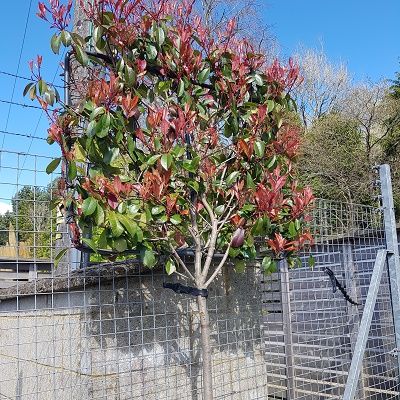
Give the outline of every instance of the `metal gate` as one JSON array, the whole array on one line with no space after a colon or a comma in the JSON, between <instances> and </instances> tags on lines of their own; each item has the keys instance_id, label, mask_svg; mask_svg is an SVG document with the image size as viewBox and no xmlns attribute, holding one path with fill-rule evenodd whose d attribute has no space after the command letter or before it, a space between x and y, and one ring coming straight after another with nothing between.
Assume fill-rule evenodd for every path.
<instances>
[{"instance_id":1,"label":"metal gate","mask_svg":"<svg viewBox=\"0 0 400 400\"><path fill-rule=\"evenodd\" d=\"M317 242L311 252L316 264L311 268L307 265L308 253L303 258L303 265L299 268L290 270L286 262L281 262L279 273L265 277L263 284L263 297L266 314L264 318L264 329L269 393L272 398L299 399L393 399L399 397L398 328L398 294L399 257L390 181L390 172L387 165L379 168L382 197L382 207L377 208L358 205L319 200L313 216L314 230ZM327 271L332 272L351 300L347 301Z\"/></svg>"}]
</instances>

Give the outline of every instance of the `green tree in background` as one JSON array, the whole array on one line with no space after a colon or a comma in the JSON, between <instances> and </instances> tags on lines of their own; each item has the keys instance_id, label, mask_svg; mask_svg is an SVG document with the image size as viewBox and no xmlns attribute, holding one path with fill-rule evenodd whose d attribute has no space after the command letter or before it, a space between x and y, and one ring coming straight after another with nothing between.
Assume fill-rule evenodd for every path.
<instances>
[{"instance_id":1,"label":"green tree in background","mask_svg":"<svg viewBox=\"0 0 400 400\"><path fill-rule=\"evenodd\" d=\"M367 161L367 157L361 134L355 122L348 119L339 114L332 113L321 118L314 123L310 129L305 132L302 149L302 154L299 160L299 167L302 173L303 180L314 188L316 195L320 197L348 202L368 203L370 189L368 176L370 171Z\"/></svg>"},{"instance_id":2,"label":"green tree in background","mask_svg":"<svg viewBox=\"0 0 400 400\"><path fill-rule=\"evenodd\" d=\"M30 186L24 186L12 197L12 211L0 216L0 246L5 246L9 241L9 232L10 224L13 226L17 234L18 243L23 243L28 247L30 256L38 258L49 258L51 245L51 232L55 230L54 222L55 215L54 211L51 211L50 206L54 182L46 187Z\"/></svg>"},{"instance_id":3,"label":"green tree in background","mask_svg":"<svg viewBox=\"0 0 400 400\"><path fill-rule=\"evenodd\" d=\"M9 237L9 227L11 222L12 224L14 220L14 216L13 212L8 211L4 214L0 215L0 246L3 246L7 244Z\"/></svg>"}]
</instances>

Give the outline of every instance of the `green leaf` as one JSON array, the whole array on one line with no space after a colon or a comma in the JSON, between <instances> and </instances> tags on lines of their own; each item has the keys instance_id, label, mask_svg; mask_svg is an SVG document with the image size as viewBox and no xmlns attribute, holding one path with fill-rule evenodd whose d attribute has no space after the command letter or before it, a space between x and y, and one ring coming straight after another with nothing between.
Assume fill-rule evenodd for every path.
<instances>
[{"instance_id":1,"label":"green leaf","mask_svg":"<svg viewBox=\"0 0 400 400\"><path fill-rule=\"evenodd\" d=\"M313 270L315 266L315 259L311 254L310 257L308 259L308 264L311 270Z\"/></svg>"},{"instance_id":2,"label":"green leaf","mask_svg":"<svg viewBox=\"0 0 400 400\"><path fill-rule=\"evenodd\" d=\"M265 256L262 261L261 267L262 266L265 272L266 269L268 269L272 262L272 259L270 257L266 256Z\"/></svg>"},{"instance_id":3,"label":"green leaf","mask_svg":"<svg viewBox=\"0 0 400 400\"><path fill-rule=\"evenodd\" d=\"M58 253L57 254L54 259L54 268L57 268L58 265L63 256L64 256L69 249L70 248L64 248Z\"/></svg>"},{"instance_id":4,"label":"green leaf","mask_svg":"<svg viewBox=\"0 0 400 400\"><path fill-rule=\"evenodd\" d=\"M164 43L165 39L165 33L162 27L158 27L155 32L156 40L158 45L160 46Z\"/></svg>"},{"instance_id":5,"label":"green leaf","mask_svg":"<svg viewBox=\"0 0 400 400\"><path fill-rule=\"evenodd\" d=\"M165 266L167 274L169 275L173 274L176 270L176 266L174 262L170 259L168 259Z\"/></svg>"},{"instance_id":6,"label":"green leaf","mask_svg":"<svg viewBox=\"0 0 400 400\"><path fill-rule=\"evenodd\" d=\"M261 158L262 157L264 156L265 148L265 143L262 141L256 141L254 147L256 155Z\"/></svg>"},{"instance_id":7,"label":"green leaf","mask_svg":"<svg viewBox=\"0 0 400 400\"><path fill-rule=\"evenodd\" d=\"M77 170L76 163L74 161L70 161L68 165L68 177L71 181L75 179L77 175Z\"/></svg>"},{"instance_id":8,"label":"green leaf","mask_svg":"<svg viewBox=\"0 0 400 400\"><path fill-rule=\"evenodd\" d=\"M128 86L132 86L135 84L136 80L136 74L135 70L131 67L127 65L125 67L124 79L125 77L125 82Z\"/></svg>"},{"instance_id":9,"label":"green leaf","mask_svg":"<svg viewBox=\"0 0 400 400\"><path fill-rule=\"evenodd\" d=\"M125 229L129 234L131 237L135 237L137 230L138 227L137 223L125 215L123 214L117 214L119 220Z\"/></svg>"},{"instance_id":10,"label":"green leaf","mask_svg":"<svg viewBox=\"0 0 400 400\"><path fill-rule=\"evenodd\" d=\"M263 258L262 263L262 267L264 271L265 274L270 274L276 272L277 272L277 265L275 261L270 258L270 257L267 256Z\"/></svg>"},{"instance_id":11,"label":"green leaf","mask_svg":"<svg viewBox=\"0 0 400 400\"><path fill-rule=\"evenodd\" d=\"M57 35L56 33L52 36L51 41L51 48L54 54L58 54L59 53L59 49L61 44L61 35Z\"/></svg>"},{"instance_id":12,"label":"green leaf","mask_svg":"<svg viewBox=\"0 0 400 400\"><path fill-rule=\"evenodd\" d=\"M189 172L196 173L199 165L200 159L200 157L196 156L194 159L190 160L185 160L182 165L184 169L188 171Z\"/></svg>"},{"instance_id":13,"label":"green leaf","mask_svg":"<svg viewBox=\"0 0 400 400\"><path fill-rule=\"evenodd\" d=\"M60 37L62 42L65 47L66 47L70 46L72 39L70 33L67 31L63 30L62 32L61 30Z\"/></svg>"},{"instance_id":14,"label":"green leaf","mask_svg":"<svg viewBox=\"0 0 400 400\"><path fill-rule=\"evenodd\" d=\"M46 168L46 172L47 174L51 174L58 166L60 164L61 158L56 158L50 162Z\"/></svg>"},{"instance_id":15,"label":"green leaf","mask_svg":"<svg viewBox=\"0 0 400 400\"><path fill-rule=\"evenodd\" d=\"M94 220L97 226L102 226L100 225L104 224L105 218L105 214L103 209L99 204L96 208L94 215Z\"/></svg>"},{"instance_id":16,"label":"green leaf","mask_svg":"<svg viewBox=\"0 0 400 400\"><path fill-rule=\"evenodd\" d=\"M36 86L34 85L32 85L29 91L29 96L31 100L35 99L37 95L36 88Z\"/></svg>"},{"instance_id":17,"label":"green leaf","mask_svg":"<svg viewBox=\"0 0 400 400\"><path fill-rule=\"evenodd\" d=\"M268 100L267 103L267 108L268 112L271 112L274 108L275 106L275 102L272 100Z\"/></svg>"},{"instance_id":18,"label":"green leaf","mask_svg":"<svg viewBox=\"0 0 400 400\"><path fill-rule=\"evenodd\" d=\"M185 154L186 149L182 146L178 145L176 145L172 150L173 155L177 158L178 158Z\"/></svg>"},{"instance_id":19,"label":"green leaf","mask_svg":"<svg viewBox=\"0 0 400 400\"><path fill-rule=\"evenodd\" d=\"M137 225L136 236L135 234L137 241L138 242L142 242L144 238L143 236L143 232L141 228L138 226Z\"/></svg>"},{"instance_id":20,"label":"green leaf","mask_svg":"<svg viewBox=\"0 0 400 400\"><path fill-rule=\"evenodd\" d=\"M289 233L292 239L293 238L297 236L297 231L295 225L295 224L292 220L289 224Z\"/></svg>"},{"instance_id":21,"label":"green leaf","mask_svg":"<svg viewBox=\"0 0 400 400\"><path fill-rule=\"evenodd\" d=\"M246 184L247 188L251 189L255 189L256 187L256 186L250 173L248 172L247 171L246 178Z\"/></svg>"},{"instance_id":22,"label":"green leaf","mask_svg":"<svg viewBox=\"0 0 400 400\"><path fill-rule=\"evenodd\" d=\"M85 50L80 46L76 44L74 46L76 60L82 65L85 66L88 64L89 59L87 54Z\"/></svg>"},{"instance_id":23,"label":"green leaf","mask_svg":"<svg viewBox=\"0 0 400 400\"><path fill-rule=\"evenodd\" d=\"M197 77L198 82L201 84L205 82L208 78L210 74L210 68L208 67L200 71L200 72Z\"/></svg>"},{"instance_id":24,"label":"green leaf","mask_svg":"<svg viewBox=\"0 0 400 400\"><path fill-rule=\"evenodd\" d=\"M82 204L82 211L84 216L88 216L93 214L95 211L98 205L98 204L97 200L92 197L89 197L85 199Z\"/></svg>"},{"instance_id":25,"label":"green leaf","mask_svg":"<svg viewBox=\"0 0 400 400\"><path fill-rule=\"evenodd\" d=\"M119 252L123 252L127 250L127 242L124 238L120 237L121 238L117 238L114 242L114 248Z\"/></svg>"},{"instance_id":26,"label":"green leaf","mask_svg":"<svg viewBox=\"0 0 400 400\"><path fill-rule=\"evenodd\" d=\"M35 85L35 83L31 82L32 83L28 83L25 87L23 92L23 96L27 96L26 95L31 88L31 87Z\"/></svg>"},{"instance_id":27,"label":"green leaf","mask_svg":"<svg viewBox=\"0 0 400 400\"><path fill-rule=\"evenodd\" d=\"M225 180L227 186L229 186L234 183L239 175L239 171L235 171L233 172L227 177L226 182Z\"/></svg>"},{"instance_id":28,"label":"green leaf","mask_svg":"<svg viewBox=\"0 0 400 400\"><path fill-rule=\"evenodd\" d=\"M100 138L103 138L109 134L111 119L110 112L109 114L108 112L103 115L102 116L96 125L96 136Z\"/></svg>"},{"instance_id":29,"label":"green leaf","mask_svg":"<svg viewBox=\"0 0 400 400\"><path fill-rule=\"evenodd\" d=\"M162 156L158 154L159 155L154 155L150 157L147 161L147 165L152 166L150 165L154 165L157 160Z\"/></svg>"},{"instance_id":30,"label":"green leaf","mask_svg":"<svg viewBox=\"0 0 400 400\"><path fill-rule=\"evenodd\" d=\"M163 213L165 211L165 207L163 206L154 206L153 208L152 206L151 213L153 215L157 215Z\"/></svg>"},{"instance_id":31,"label":"green leaf","mask_svg":"<svg viewBox=\"0 0 400 400\"><path fill-rule=\"evenodd\" d=\"M171 155L172 154L163 154L161 158L161 165L165 170L169 170L170 167L172 163L173 159Z\"/></svg>"},{"instance_id":32,"label":"green leaf","mask_svg":"<svg viewBox=\"0 0 400 400\"><path fill-rule=\"evenodd\" d=\"M89 238L82 238L82 242L84 243L96 253L97 253L97 250L94 240Z\"/></svg>"},{"instance_id":33,"label":"green leaf","mask_svg":"<svg viewBox=\"0 0 400 400\"><path fill-rule=\"evenodd\" d=\"M194 190L194 191L198 193L200 188L199 183L197 181L193 180L189 180L187 183L188 186Z\"/></svg>"},{"instance_id":34,"label":"green leaf","mask_svg":"<svg viewBox=\"0 0 400 400\"><path fill-rule=\"evenodd\" d=\"M254 76L254 82L255 82L257 86L263 86L264 83L260 75L256 74Z\"/></svg>"},{"instance_id":35,"label":"green leaf","mask_svg":"<svg viewBox=\"0 0 400 400\"><path fill-rule=\"evenodd\" d=\"M183 95L185 89L185 85L182 79L179 82L177 94L179 98L180 97Z\"/></svg>"},{"instance_id":36,"label":"green leaf","mask_svg":"<svg viewBox=\"0 0 400 400\"><path fill-rule=\"evenodd\" d=\"M273 168L277 160L276 155L275 155L270 159L272 160L268 163L267 168L269 169Z\"/></svg>"},{"instance_id":37,"label":"green leaf","mask_svg":"<svg viewBox=\"0 0 400 400\"><path fill-rule=\"evenodd\" d=\"M115 212L110 211L110 212L107 213L109 223L114 237L118 237L121 236L124 231L124 228L118 220Z\"/></svg>"},{"instance_id":38,"label":"green leaf","mask_svg":"<svg viewBox=\"0 0 400 400\"><path fill-rule=\"evenodd\" d=\"M225 209L225 206L224 205L220 205L216 207L214 211L216 215L222 215Z\"/></svg>"},{"instance_id":39,"label":"green leaf","mask_svg":"<svg viewBox=\"0 0 400 400\"><path fill-rule=\"evenodd\" d=\"M152 61L153 59L154 61L157 56L157 50L155 46L149 44L147 45L146 46L146 52L148 60Z\"/></svg>"},{"instance_id":40,"label":"green leaf","mask_svg":"<svg viewBox=\"0 0 400 400\"><path fill-rule=\"evenodd\" d=\"M149 268L153 268L156 263L155 253L152 250L146 249L144 252L142 259L144 266L148 267Z\"/></svg>"},{"instance_id":41,"label":"green leaf","mask_svg":"<svg viewBox=\"0 0 400 400\"><path fill-rule=\"evenodd\" d=\"M181 224L182 220L181 216L179 214L175 214L170 217L170 220L173 225L177 225Z\"/></svg>"},{"instance_id":42,"label":"green leaf","mask_svg":"<svg viewBox=\"0 0 400 400\"><path fill-rule=\"evenodd\" d=\"M98 248L102 249L106 249L107 247L107 229L104 229L100 235L98 239Z\"/></svg>"},{"instance_id":43,"label":"green leaf","mask_svg":"<svg viewBox=\"0 0 400 400\"><path fill-rule=\"evenodd\" d=\"M246 268L246 264L245 260L238 259L234 261L235 268L235 272L238 273L244 273Z\"/></svg>"},{"instance_id":44,"label":"green leaf","mask_svg":"<svg viewBox=\"0 0 400 400\"><path fill-rule=\"evenodd\" d=\"M97 117L98 116L105 113L106 111L106 109L102 106L101 106L93 109L90 116L90 120L95 120Z\"/></svg>"},{"instance_id":45,"label":"green leaf","mask_svg":"<svg viewBox=\"0 0 400 400\"><path fill-rule=\"evenodd\" d=\"M290 269L293 269L295 267L296 261L293 257L288 257L287 260L288 265Z\"/></svg>"}]
</instances>

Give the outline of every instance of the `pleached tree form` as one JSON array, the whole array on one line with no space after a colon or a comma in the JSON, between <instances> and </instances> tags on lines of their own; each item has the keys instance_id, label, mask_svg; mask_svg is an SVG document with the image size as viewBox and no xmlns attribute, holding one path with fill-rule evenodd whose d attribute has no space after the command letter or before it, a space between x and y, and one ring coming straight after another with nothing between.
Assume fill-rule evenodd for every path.
<instances>
[{"instance_id":1,"label":"pleached tree form","mask_svg":"<svg viewBox=\"0 0 400 400\"><path fill-rule=\"evenodd\" d=\"M70 48L75 59L85 71L86 78L75 87L82 101L70 108L61 102L58 111L48 111L58 99L53 89L44 83L39 71L35 70L36 82L26 89L33 98L37 98L50 117L49 141L59 143L66 168L65 179L59 182L63 204L75 217L69 221L73 245L108 254L123 254L133 249L144 266L152 268L162 259L168 274L177 273L198 291L197 301L201 325L204 399L213 399L210 329L206 290L218 275L228 258L236 261L239 268L258 255L255 238L260 237L269 253L261 262L266 271L274 268L274 258L293 257L297 251L312 241L307 225L306 210L313 198L310 188L299 187L293 165L299 145L299 131L283 122L285 113L295 107L289 92L298 79L298 69L293 63L283 66L277 61L270 66L245 38L235 36L235 21L231 20L222 30L211 32L194 12L190 1L164 0L93 0L90 5L81 4L87 17L93 24L91 36L84 38L67 30L70 7L53 0L48 4L39 3L39 16L48 21L56 31L51 40L51 47L57 54L62 44ZM99 233L90 239L85 233L89 227ZM48 173L56 168L61 158L49 164ZM183 250L193 256L192 262L182 256ZM82 162L89 166L88 174L81 168Z\"/></svg>"}]
</instances>

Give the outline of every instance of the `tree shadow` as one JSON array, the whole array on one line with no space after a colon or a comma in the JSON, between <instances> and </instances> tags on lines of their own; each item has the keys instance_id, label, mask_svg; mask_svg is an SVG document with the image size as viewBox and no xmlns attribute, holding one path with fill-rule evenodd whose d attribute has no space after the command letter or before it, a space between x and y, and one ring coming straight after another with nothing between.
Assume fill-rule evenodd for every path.
<instances>
[{"instance_id":1,"label":"tree shadow","mask_svg":"<svg viewBox=\"0 0 400 400\"><path fill-rule=\"evenodd\" d=\"M87 312L82 316L85 327L85 337L90 343L93 376L101 369L108 377L117 372L118 386L130 392L130 398L155 398L162 393L170 398L198 400L202 399L201 388L201 367L200 328L196 298L188 295L177 294L163 287L163 281L177 281L159 272L147 272L133 273L127 268L125 276L111 281L106 281L96 287L87 288ZM208 305L212 335L214 388L217 395L251 399L242 391L257 391L257 381L263 381L260 377L264 363L262 352L261 321L261 300L257 285L259 277L255 268L250 268L243 274L235 274L232 265L226 265L222 274L209 289ZM253 371L248 371L252 365Z\"/></svg>"}]
</instances>

